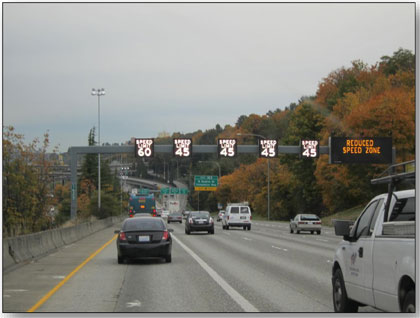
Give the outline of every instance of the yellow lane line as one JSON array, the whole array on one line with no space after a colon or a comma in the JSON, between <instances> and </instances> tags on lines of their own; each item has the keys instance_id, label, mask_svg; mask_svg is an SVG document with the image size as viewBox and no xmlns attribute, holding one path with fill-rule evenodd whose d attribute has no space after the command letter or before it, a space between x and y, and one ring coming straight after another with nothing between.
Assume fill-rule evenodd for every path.
<instances>
[{"instance_id":1,"label":"yellow lane line","mask_svg":"<svg viewBox=\"0 0 420 318\"><path fill-rule=\"evenodd\" d=\"M117 238L118 234L116 234L113 238L92 254L85 260L79 265L68 275L58 284L44 296L41 298L42 299L27 311L28 312L33 312L36 310L43 304L57 291L76 273L92 259L98 254L114 240Z\"/></svg>"}]
</instances>

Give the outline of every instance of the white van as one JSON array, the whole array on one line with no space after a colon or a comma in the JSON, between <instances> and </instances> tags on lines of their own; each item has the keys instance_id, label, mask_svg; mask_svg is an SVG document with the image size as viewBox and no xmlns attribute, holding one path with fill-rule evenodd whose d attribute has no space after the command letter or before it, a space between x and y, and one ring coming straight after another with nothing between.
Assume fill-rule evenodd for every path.
<instances>
[{"instance_id":1,"label":"white van","mask_svg":"<svg viewBox=\"0 0 420 318\"><path fill-rule=\"evenodd\" d=\"M233 203L228 205L225 213L222 220L222 228L227 230L231 227L243 227L244 230L248 229L249 231L251 228L251 222L252 218L251 211L250 207L246 204L237 203Z\"/></svg>"}]
</instances>

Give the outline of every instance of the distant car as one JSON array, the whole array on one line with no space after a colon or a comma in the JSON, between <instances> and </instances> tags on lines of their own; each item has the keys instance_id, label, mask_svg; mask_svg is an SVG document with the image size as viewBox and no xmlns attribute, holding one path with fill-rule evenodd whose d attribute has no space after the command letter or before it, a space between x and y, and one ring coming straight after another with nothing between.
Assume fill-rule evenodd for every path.
<instances>
[{"instance_id":1,"label":"distant car","mask_svg":"<svg viewBox=\"0 0 420 318\"><path fill-rule=\"evenodd\" d=\"M211 217L209 212L205 211L193 211L191 212L190 212L185 222L185 233L189 235L191 232L200 231L206 231L210 234L214 234L214 222L212 217Z\"/></svg>"},{"instance_id":2,"label":"distant car","mask_svg":"<svg viewBox=\"0 0 420 318\"><path fill-rule=\"evenodd\" d=\"M174 212L176 213L171 213L168 215L167 222L168 224L172 222L178 222L182 224L182 214L178 212Z\"/></svg>"},{"instance_id":3,"label":"distant car","mask_svg":"<svg viewBox=\"0 0 420 318\"><path fill-rule=\"evenodd\" d=\"M170 234L173 230L167 228L164 222L161 218L151 217L143 216L145 217L136 217L125 219L120 230L114 231L119 235L116 241L117 249L117 256L118 264L122 264L127 259L135 259L147 257L157 257L164 258L167 263L171 262L171 257L172 239Z\"/></svg>"},{"instance_id":4,"label":"distant car","mask_svg":"<svg viewBox=\"0 0 420 318\"><path fill-rule=\"evenodd\" d=\"M301 231L310 231L312 235L315 231L318 235L321 234L321 224L322 224L321 220L317 215L313 214L298 214L295 218L290 220L290 233L294 233L295 230L298 235Z\"/></svg>"},{"instance_id":5,"label":"distant car","mask_svg":"<svg viewBox=\"0 0 420 318\"><path fill-rule=\"evenodd\" d=\"M166 217L170 214L169 210L162 210L161 217Z\"/></svg>"},{"instance_id":6,"label":"distant car","mask_svg":"<svg viewBox=\"0 0 420 318\"><path fill-rule=\"evenodd\" d=\"M225 210L220 210L217 217L217 222L221 221L222 220L225 213Z\"/></svg>"}]
</instances>

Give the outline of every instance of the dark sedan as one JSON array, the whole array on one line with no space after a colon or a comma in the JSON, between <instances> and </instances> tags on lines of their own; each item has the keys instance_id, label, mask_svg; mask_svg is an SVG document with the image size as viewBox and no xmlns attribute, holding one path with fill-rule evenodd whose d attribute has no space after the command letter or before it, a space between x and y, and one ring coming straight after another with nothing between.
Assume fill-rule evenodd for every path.
<instances>
[{"instance_id":1,"label":"dark sedan","mask_svg":"<svg viewBox=\"0 0 420 318\"><path fill-rule=\"evenodd\" d=\"M190 234L191 232L200 231L206 231L210 234L214 234L214 222L212 217L211 217L209 212L205 211L196 211L198 212L193 211L195 212L190 212L186 220L185 225L185 232L186 234Z\"/></svg>"},{"instance_id":2,"label":"dark sedan","mask_svg":"<svg viewBox=\"0 0 420 318\"><path fill-rule=\"evenodd\" d=\"M144 216L145 217L133 218L129 218L123 221L121 230L114 232L119 234L116 242L118 254L118 262L119 264L123 263L125 259L135 259L147 257L157 257L164 258L168 263L171 262L171 257L172 239L170 233L168 233L174 231L171 229L167 229L164 221L160 218Z\"/></svg>"},{"instance_id":3,"label":"dark sedan","mask_svg":"<svg viewBox=\"0 0 420 318\"><path fill-rule=\"evenodd\" d=\"M170 213L167 218L167 222L168 224L172 222L178 222L182 224L182 214L177 212L173 212L175 213Z\"/></svg>"}]
</instances>

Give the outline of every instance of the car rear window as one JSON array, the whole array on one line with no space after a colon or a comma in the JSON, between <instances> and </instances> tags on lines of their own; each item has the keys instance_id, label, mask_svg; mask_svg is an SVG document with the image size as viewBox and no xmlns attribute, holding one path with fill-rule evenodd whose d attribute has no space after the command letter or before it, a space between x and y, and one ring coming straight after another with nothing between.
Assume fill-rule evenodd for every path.
<instances>
[{"instance_id":1,"label":"car rear window","mask_svg":"<svg viewBox=\"0 0 420 318\"><path fill-rule=\"evenodd\" d=\"M320 218L315 215L302 215L301 218L302 221L318 221L319 219Z\"/></svg>"},{"instance_id":2,"label":"car rear window","mask_svg":"<svg viewBox=\"0 0 420 318\"><path fill-rule=\"evenodd\" d=\"M150 231L161 231L165 230L165 226L162 220L160 219L147 219L138 218L134 219L130 219L124 223L122 230L125 231Z\"/></svg>"},{"instance_id":3,"label":"car rear window","mask_svg":"<svg viewBox=\"0 0 420 318\"><path fill-rule=\"evenodd\" d=\"M241 207L240 209L240 213L243 214L249 214L249 210L248 207Z\"/></svg>"},{"instance_id":4,"label":"car rear window","mask_svg":"<svg viewBox=\"0 0 420 318\"><path fill-rule=\"evenodd\" d=\"M412 198L399 199L395 204L390 217L390 221L414 221L415 219L415 204L414 197L410 197Z\"/></svg>"},{"instance_id":5,"label":"car rear window","mask_svg":"<svg viewBox=\"0 0 420 318\"><path fill-rule=\"evenodd\" d=\"M209 213L207 212L199 212L201 213L196 213L192 214L192 217L195 218L207 218L209 217Z\"/></svg>"},{"instance_id":6,"label":"car rear window","mask_svg":"<svg viewBox=\"0 0 420 318\"><path fill-rule=\"evenodd\" d=\"M239 207L231 207L230 212L231 213L239 213Z\"/></svg>"}]
</instances>

